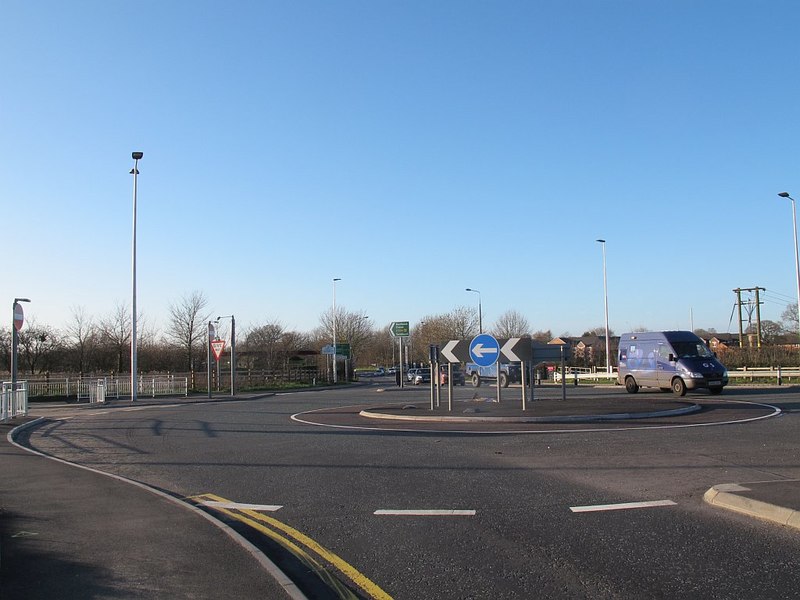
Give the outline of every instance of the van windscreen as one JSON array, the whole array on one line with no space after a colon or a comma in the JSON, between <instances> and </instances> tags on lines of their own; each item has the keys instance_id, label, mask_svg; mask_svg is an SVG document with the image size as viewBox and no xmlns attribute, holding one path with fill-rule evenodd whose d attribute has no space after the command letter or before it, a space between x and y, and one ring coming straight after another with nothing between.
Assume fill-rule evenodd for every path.
<instances>
[{"instance_id":1,"label":"van windscreen","mask_svg":"<svg viewBox=\"0 0 800 600\"><path fill-rule=\"evenodd\" d=\"M713 358L713 354L704 343L698 342L685 341L683 342L671 342L678 358Z\"/></svg>"}]
</instances>

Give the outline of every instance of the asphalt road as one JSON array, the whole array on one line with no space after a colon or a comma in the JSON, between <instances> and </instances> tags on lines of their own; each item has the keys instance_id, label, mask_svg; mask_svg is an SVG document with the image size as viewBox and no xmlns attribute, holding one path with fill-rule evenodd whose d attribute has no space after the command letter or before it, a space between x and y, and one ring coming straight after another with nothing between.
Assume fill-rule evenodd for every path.
<instances>
[{"instance_id":1,"label":"asphalt road","mask_svg":"<svg viewBox=\"0 0 800 600\"><path fill-rule=\"evenodd\" d=\"M490 435L327 428L290 420L292 414L336 406L428 398L426 389L380 394L375 386L279 395L258 400L160 407L66 412L30 433L30 444L41 451L153 485L185 497L212 494L235 502L280 506L271 517L310 537L394 598L677 598L800 598L800 538L796 531L717 509L703 503L703 493L716 484L800 477L800 390L785 388L773 392L731 388L721 398L772 404L784 410L780 416L747 423L685 427ZM598 505L654 503L630 509L597 510ZM446 514L397 514L393 511L424 511ZM581 388L580 394L610 393ZM456 391L461 395L475 394L468 388Z\"/></svg>"}]
</instances>

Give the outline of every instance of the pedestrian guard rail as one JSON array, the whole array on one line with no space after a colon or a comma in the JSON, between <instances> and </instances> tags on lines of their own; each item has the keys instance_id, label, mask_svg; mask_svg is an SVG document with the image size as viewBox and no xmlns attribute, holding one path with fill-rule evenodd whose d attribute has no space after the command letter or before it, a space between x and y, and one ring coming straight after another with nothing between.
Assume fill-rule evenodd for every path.
<instances>
[{"instance_id":1,"label":"pedestrian guard rail","mask_svg":"<svg viewBox=\"0 0 800 600\"><path fill-rule=\"evenodd\" d=\"M3 382L0 391L0 422L4 422L17 416L25 416L28 412L28 387L26 381L17 381L16 386L12 386L12 382Z\"/></svg>"},{"instance_id":2,"label":"pedestrian guard rail","mask_svg":"<svg viewBox=\"0 0 800 600\"><path fill-rule=\"evenodd\" d=\"M28 396L33 397L75 397L79 400L87 400L91 402L103 402L108 399L130 397L131 393L131 378L107 377L83 377L79 378L48 379L44 380L32 380L27 382ZM188 378L168 375L149 377L142 375L137 380L137 397L173 396L177 395L188 396Z\"/></svg>"},{"instance_id":3,"label":"pedestrian guard rail","mask_svg":"<svg viewBox=\"0 0 800 600\"><path fill-rule=\"evenodd\" d=\"M773 383L779 385L790 382L800 382L800 366L794 367L787 367L778 366L774 367L746 367L728 370L729 381L740 383ZM565 377L566 381L572 383L576 381L590 383L615 383L617 379L617 367L612 367L613 373L609 374L603 371L571 367L567 367ZM560 370L552 372L553 381L561 384L562 376Z\"/></svg>"}]
</instances>

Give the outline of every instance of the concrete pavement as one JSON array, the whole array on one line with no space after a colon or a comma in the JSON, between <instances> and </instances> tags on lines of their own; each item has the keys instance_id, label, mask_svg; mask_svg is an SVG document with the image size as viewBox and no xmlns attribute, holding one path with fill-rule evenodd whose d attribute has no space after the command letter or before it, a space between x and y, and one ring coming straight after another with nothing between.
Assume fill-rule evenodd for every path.
<instances>
[{"instance_id":1,"label":"concrete pavement","mask_svg":"<svg viewBox=\"0 0 800 600\"><path fill-rule=\"evenodd\" d=\"M23 419L14 422L0 425L0 596L5 600L70 598L254 598L306 598L265 556L231 531L229 536L201 511L159 492L29 452L11 443L6 437Z\"/></svg>"}]
</instances>

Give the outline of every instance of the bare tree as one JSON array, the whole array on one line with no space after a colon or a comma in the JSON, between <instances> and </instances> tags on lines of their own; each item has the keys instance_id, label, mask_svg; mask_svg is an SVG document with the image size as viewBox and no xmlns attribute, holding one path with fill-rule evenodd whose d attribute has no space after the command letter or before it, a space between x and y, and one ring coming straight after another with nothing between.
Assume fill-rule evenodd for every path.
<instances>
[{"instance_id":1,"label":"bare tree","mask_svg":"<svg viewBox=\"0 0 800 600\"><path fill-rule=\"evenodd\" d=\"M461 306L448 313L437 315L429 315L424 317L412 332L411 341L414 361L420 361L425 362L428 358L428 350L430 345L440 345L448 340L467 339L475 336L479 331L479 322L477 309L469 307Z\"/></svg>"},{"instance_id":2,"label":"bare tree","mask_svg":"<svg viewBox=\"0 0 800 600\"><path fill-rule=\"evenodd\" d=\"M337 343L348 343L350 347L351 358L353 365L371 335L372 328L368 317L363 310L356 312L349 312L343 307L336 306L336 333ZM333 309L323 312L320 318L320 327L317 332L317 337L322 336L332 340L333 336Z\"/></svg>"},{"instance_id":3,"label":"bare tree","mask_svg":"<svg viewBox=\"0 0 800 600\"><path fill-rule=\"evenodd\" d=\"M72 319L68 324L65 332L67 337L66 341L71 345L79 373L83 375L86 371L87 364L97 344L98 330L94 324L92 318L86 314L85 308L81 306L71 308Z\"/></svg>"},{"instance_id":4,"label":"bare tree","mask_svg":"<svg viewBox=\"0 0 800 600\"><path fill-rule=\"evenodd\" d=\"M798 331L798 327L800 326L800 322L798 318L798 305L796 302L788 304L781 316L785 329L794 333Z\"/></svg>"},{"instance_id":5,"label":"bare tree","mask_svg":"<svg viewBox=\"0 0 800 600\"><path fill-rule=\"evenodd\" d=\"M283 325L279 321L275 320L265 324L252 327L245 333L242 345L243 349L250 352L254 355L253 360L253 364L272 369L278 368L280 361L281 342L286 331Z\"/></svg>"},{"instance_id":6,"label":"bare tree","mask_svg":"<svg viewBox=\"0 0 800 600\"><path fill-rule=\"evenodd\" d=\"M115 364L117 373L122 373L124 365L129 364L131 345L131 310L125 302L117 304L107 316L101 319L97 328L100 339L99 345L103 348L106 353L110 353L113 357L105 356L101 357L104 368L114 368ZM139 346L151 343L155 336L148 328L143 316L140 312L136 315L137 337L137 352Z\"/></svg>"},{"instance_id":7,"label":"bare tree","mask_svg":"<svg viewBox=\"0 0 800 600\"><path fill-rule=\"evenodd\" d=\"M205 311L208 302L203 292L196 291L184 296L178 301L169 306L169 322L166 332L166 337L184 351L187 360L186 365L190 371L193 367L193 361L195 353L202 344L203 337L206 331L203 326L207 323L210 315Z\"/></svg>"},{"instance_id":8,"label":"bare tree","mask_svg":"<svg viewBox=\"0 0 800 600\"><path fill-rule=\"evenodd\" d=\"M39 325L31 319L26 326L18 333L20 364L26 366L29 373L34 374L38 369L40 373L48 369L56 354L63 346L60 334L54 329L46 325Z\"/></svg>"},{"instance_id":9,"label":"bare tree","mask_svg":"<svg viewBox=\"0 0 800 600\"><path fill-rule=\"evenodd\" d=\"M508 310L499 317L495 323L492 330L493 335L498 338L514 338L529 335L530 331L530 325L528 321L522 314L515 310Z\"/></svg>"}]
</instances>

